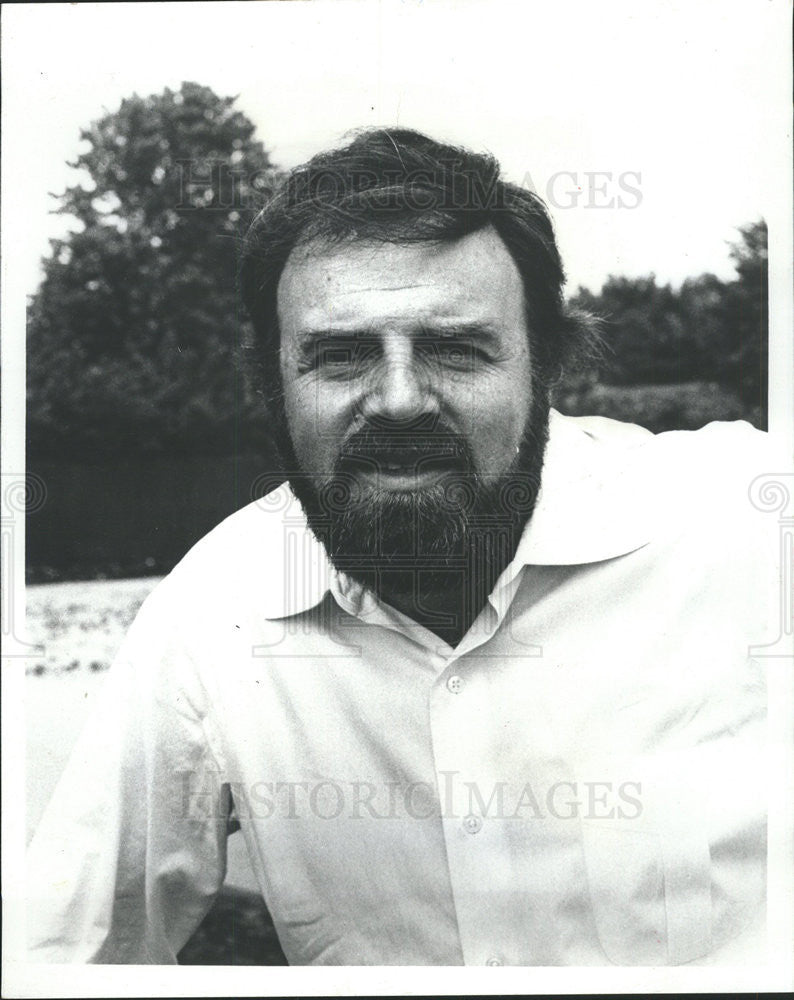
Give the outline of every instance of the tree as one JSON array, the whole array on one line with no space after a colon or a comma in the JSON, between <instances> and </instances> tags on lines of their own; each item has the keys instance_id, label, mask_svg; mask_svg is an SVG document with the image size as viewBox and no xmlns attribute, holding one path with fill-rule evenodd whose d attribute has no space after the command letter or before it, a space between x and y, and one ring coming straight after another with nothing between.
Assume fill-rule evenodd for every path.
<instances>
[{"instance_id":1,"label":"tree","mask_svg":"<svg viewBox=\"0 0 794 1000\"><path fill-rule=\"evenodd\" d=\"M620 385L680 383L698 378L701 373L701 359L688 327L680 298L669 284L658 286L654 274L647 277L632 278L609 276L598 296L581 289L574 301L575 305L595 312L606 320L604 380L610 384Z\"/></svg>"},{"instance_id":2,"label":"tree","mask_svg":"<svg viewBox=\"0 0 794 1000\"><path fill-rule=\"evenodd\" d=\"M728 283L709 273L685 280L679 290L657 284L654 276L631 278L609 276L598 295L580 287L570 304L604 318L604 360L599 369L568 375L556 392L559 405L569 413L596 412L629 420L633 411L651 429L695 428L710 420L743 418L765 427L768 356L768 326L767 227L762 220L739 228L739 238L729 249L738 277Z\"/></svg>"},{"instance_id":3,"label":"tree","mask_svg":"<svg viewBox=\"0 0 794 1000\"><path fill-rule=\"evenodd\" d=\"M737 279L728 285L725 303L725 329L726 333L720 367L721 381L733 388L744 401L759 412L761 425L766 426L768 362L768 230L765 222L761 220L739 228L740 239L732 244L730 254L737 273Z\"/></svg>"},{"instance_id":4,"label":"tree","mask_svg":"<svg viewBox=\"0 0 794 1000\"><path fill-rule=\"evenodd\" d=\"M235 98L219 96L195 83L184 83L178 90L142 98L135 95L80 133L87 147L72 165L84 179L59 196L59 211L75 217L77 227L65 240L53 240L42 283L29 308L28 365L29 452L36 456L102 457L132 453L200 454L263 446L267 438L261 407L248 390L235 360L248 331L236 290L236 249L242 232L271 189L275 172L261 143L254 139L254 125L234 106Z\"/></svg>"}]
</instances>

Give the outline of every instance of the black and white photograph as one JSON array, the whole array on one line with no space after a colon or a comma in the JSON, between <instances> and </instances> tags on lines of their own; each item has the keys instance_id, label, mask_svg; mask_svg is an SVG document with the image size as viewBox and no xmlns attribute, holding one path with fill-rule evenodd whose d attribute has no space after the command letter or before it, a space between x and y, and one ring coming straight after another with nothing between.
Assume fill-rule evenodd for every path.
<instances>
[{"instance_id":1,"label":"black and white photograph","mask_svg":"<svg viewBox=\"0 0 794 1000\"><path fill-rule=\"evenodd\" d=\"M649 993L793 990L794 408L790 5L782 0L723 2L476 0L255 0L248 2L23 3L4 7L2 290L3 932L4 997Z\"/></svg>"}]
</instances>

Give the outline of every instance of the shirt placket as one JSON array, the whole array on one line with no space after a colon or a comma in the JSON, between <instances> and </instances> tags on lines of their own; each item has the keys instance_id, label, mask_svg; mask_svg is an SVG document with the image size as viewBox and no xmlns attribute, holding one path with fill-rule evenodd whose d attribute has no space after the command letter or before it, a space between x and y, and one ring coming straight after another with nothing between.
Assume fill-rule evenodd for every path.
<instances>
[{"instance_id":1,"label":"shirt placket","mask_svg":"<svg viewBox=\"0 0 794 1000\"><path fill-rule=\"evenodd\" d=\"M522 878L514 871L507 827L497 789L506 766L492 752L494 688L485 673L496 652L486 648L502 625L517 583L516 579L496 607L488 603L454 651L427 629L405 622L369 595L354 603L344 594L345 609L356 617L398 632L425 647L428 666L437 671L429 696L429 719L444 840L461 947L465 964L495 966L523 964L522 929L526 927L526 893L521 890Z\"/></svg>"},{"instance_id":2,"label":"shirt placket","mask_svg":"<svg viewBox=\"0 0 794 1000\"><path fill-rule=\"evenodd\" d=\"M464 964L498 966L522 963L517 938L524 921L525 894L521 892L520 879L513 868L505 808L503 780L510 765L494 753L495 703L502 701L500 682L489 669L499 642L493 642L503 624L504 613L488 604L458 647L449 653L429 695L429 715L444 838Z\"/></svg>"}]
</instances>

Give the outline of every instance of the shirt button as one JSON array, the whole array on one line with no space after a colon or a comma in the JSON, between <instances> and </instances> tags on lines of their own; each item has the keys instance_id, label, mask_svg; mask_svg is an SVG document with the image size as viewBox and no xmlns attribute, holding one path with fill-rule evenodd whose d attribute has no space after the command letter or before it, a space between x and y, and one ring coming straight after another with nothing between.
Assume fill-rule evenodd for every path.
<instances>
[{"instance_id":1,"label":"shirt button","mask_svg":"<svg viewBox=\"0 0 794 1000\"><path fill-rule=\"evenodd\" d=\"M504 964L502 958L494 956L487 959L486 964L488 966L501 966Z\"/></svg>"},{"instance_id":2,"label":"shirt button","mask_svg":"<svg viewBox=\"0 0 794 1000\"><path fill-rule=\"evenodd\" d=\"M458 694L462 691L464 684L463 679L457 675L452 675L447 679L446 686L449 691L454 694Z\"/></svg>"},{"instance_id":3,"label":"shirt button","mask_svg":"<svg viewBox=\"0 0 794 1000\"><path fill-rule=\"evenodd\" d=\"M481 817L473 814L468 814L463 820L463 826L466 831L471 834L476 834L481 830L483 823Z\"/></svg>"}]
</instances>

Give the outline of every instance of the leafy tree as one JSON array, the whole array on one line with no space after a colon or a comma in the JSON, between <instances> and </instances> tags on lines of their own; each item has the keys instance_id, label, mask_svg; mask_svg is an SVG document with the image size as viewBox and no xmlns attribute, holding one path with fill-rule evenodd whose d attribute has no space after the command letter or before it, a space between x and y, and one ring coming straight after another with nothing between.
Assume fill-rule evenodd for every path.
<instances>
[{"instance_id":1,"label":"leafy tree","mask_svg":"<svg viewBox=\"0 0 794 1000\"><path fill-rule=\"evenodd\" d=\"M568 375L556 393L557 403L569 413L595 412L631 420L631 407L638 407L640 421L655 430L700 426L709 420L743 418L765 427L768 356L767 275L767 229L763 220L739 228L739 238L730 249L738 277L726 283L710 273L685 280L678 292L669 285L659 286L654 276L631 278L609 276L598 295L581 287L570 303L604 318L604 360L599 369ZM639 392L624 392L635 386Z\"/></svg>"},{"instance_id":2,"label":"leafy tree","mask_svg":"<svg viewBox=\"0 0 794 1000\"><path fill-rule=\"evenodd\" d=\"M247 330L236 291L236 248L240 235L272 186L275 172L261 143L254 139L254 126L229 97L219 97L206 87L186 82L177 90L142 98L135 95L80 133L87 146L73 165L85 179L60 195L58 211L76 218L75 230L65 240L53 240L42 283L29 308L28 367L29 450L33 456L76 456L82 459L134 453L217 453L266 444L261 407L248 390L235 362Z\"/></svg>"},{"instance_id":3,"label":"leafy tree","mask_svg":"<svg viewBox=\"0 0 794 1000\"><path fill-rule=\"evenodd\" d=\"M759 420L765 427L767 404L768 350L768 233L766 223L762 220L739 228L740 240L732 245L731 253L738 279L728 285L725 303L725 335L719 366L721 381L732 388L746 404L759 410Z\"/></svg>"},{"instance_id":4,"label":"leafy tree","mask_svg":"<svg viewBox=\"0 0 794 1000\"><path fill-rule=\"evenodd\" d=\"M692 380L700 375L700 359L697 346L692 340L680 299L669 284L658 286L654 274L647 277L633 278L609 276L598 296L580 291L575 303L596 312L606 320L606 361L604 379L611 384L628 385L643 383L669 384Z\"/></svg>"}]
</instances>

